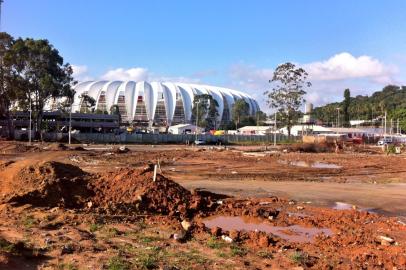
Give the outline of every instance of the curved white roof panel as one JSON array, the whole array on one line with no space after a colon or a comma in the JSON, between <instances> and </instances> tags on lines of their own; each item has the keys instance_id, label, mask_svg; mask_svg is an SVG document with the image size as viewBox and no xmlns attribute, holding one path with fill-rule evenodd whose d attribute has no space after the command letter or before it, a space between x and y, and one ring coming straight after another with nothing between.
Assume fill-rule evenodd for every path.
<instances>
[{"instance_id":1,"label":"curved white roof panel","mask_svg":"<svg viewBox=\"0 0 406 270\"><path fill-rule=\"evenodd\" d=\"M142 114L150 123L159 120L164 121L167 126L173 124L173 120L184 122L191 122L193 101L195 95L204 94L210 94L217 101L219 114L218 123L226 118L230 120L232 116L231 111L232 106L237 99L244 99L249 106L249 111L252 116L259 110L258 103L250 96L242 92L226 88L213 86L182 83L166 82L152 82L150 83L142 81L138 82L132 81L89 81L80 83L75 86L75 94L73 106L73 110L78 111L81 106L81 100L80 96L85 93L95 99L97 104L104 102L108 111L114 105L119 105L120 99L122 104L120 111L124 110L128 121L134 121L136 114ZM158 101L163 99L165 108L157 107ZM99 99L103 94L104 100ZM142 104L143 108L136 108Z\"/></svg>"}]
</instances>

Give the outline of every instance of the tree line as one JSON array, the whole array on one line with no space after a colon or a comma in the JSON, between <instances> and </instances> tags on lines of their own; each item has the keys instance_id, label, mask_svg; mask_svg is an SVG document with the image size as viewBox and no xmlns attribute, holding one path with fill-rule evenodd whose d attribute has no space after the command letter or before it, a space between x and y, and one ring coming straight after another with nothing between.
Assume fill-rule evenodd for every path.
<instances>
[{"instance_id":1,"label":"tree line","mask_svg":"<svg viewBox=\"0 0 406 270\"><path fill-rule=\"evenodd\" d=\"M65 63L62 57L56 48L45 39L19 38L16 39L7 33L1 31L0 36L0 117L8 119L8 129L12 138L11 109L16 107L25 111L31 111L33 119L33 128L36 134L41 135L39 131L42 129L42 120L45 105L52 99L58 99L65 98L65 104L69 106L74 95L74 91L71 87L76 83L72 76L73 71L70 63Z\"/></svg>"},{"instance_id":2,"label":"tree line","mask_svg":"<svg viewBox=\"0 0 406 270\"><path fill-rule=\"evenodd\" d=\"M386 112L388 121L392 120L396 122L399 118L399 123L402 130L406 130L406 86L387 85L380 91L376 91L370 96L358 95L354 97L350 97L350 90L346 89L344 92L344 98L342 102L336 102L315 108L312 115L317 119L328 125L334 125L337 121L338 114L337 109L341 114L343 119L339 119L342 126L349 126L350 119L355 120L365 120L377 126L381 125L381 124Z\"/></svg>"}]
</instances>

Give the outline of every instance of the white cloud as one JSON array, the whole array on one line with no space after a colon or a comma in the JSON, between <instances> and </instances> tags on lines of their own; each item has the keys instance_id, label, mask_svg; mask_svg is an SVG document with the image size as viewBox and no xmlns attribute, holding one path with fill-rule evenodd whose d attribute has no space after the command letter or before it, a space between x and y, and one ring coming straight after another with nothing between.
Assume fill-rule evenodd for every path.
<instances>
[{"instance_id":1,"label":"white cloud","mask_svg":"<svg viewBox=\"0 0 406 270\"><path fill-rule=\"evenodd\" d=\"M321 105L330 102L342 100L343 90L349 87L353 96L370 94L375 91L380 90L384 86L391 83L399 83L396 78L399 72L398 68L393 65L388 65L377 59L366 55L356 57L346 52L335 55L325 60L308 63L294 63L304 68L309 74L309 80L313 83L312 87L307 90L306 100L315 103L315 105ZM270 89L271 85L267 82L273 77L273 69L265 68L258 68L252 65L240 64L232 65L229 71L229 81L228 86L248 93L257 98L263 111L268 111L263 92Z\"/></svg>"},{"instance_id":2,"label":"white cloud","mask_svg":"<svg viewBox=\"0 0 406 270\"><path fill-rule=\"evenodd\" d=\"M140 67L136 67L128 69L120 68L119 68L107 71L107 72L100 77L101 79L106 80L120 80L125 81L129 80L140 81L145 81L149 79L149 73L148 69Z\"/></svg>"},{"instance_id":3,"label":"white cloud","mask_svg":"<svg viewBox=\"0 0 406 270\"><path fill-rule=\"evenodd\" d=\"M312 80L339 80L361 78L368 78L374 81L382 83L389 83L393 81L392 77L398 70L393 66L386 65L377 59L370 56L363 56L355 57L347 52L343 52L335 55L324 61L319 61L301 65L309 74L309 78Z\"/></svg>"},{"instance_id":4,"label":"white cloud","mask_svg":"<svg viewBox=\"0 0 406 270\"><path fill-rule=\"evenodd\" d=\"M81 81L85 81L92 80L92 76L91 78L88 74L88 67L85 65L71 65L73 72L73 78L76 80Z\"/></svg>"}]
</instances>

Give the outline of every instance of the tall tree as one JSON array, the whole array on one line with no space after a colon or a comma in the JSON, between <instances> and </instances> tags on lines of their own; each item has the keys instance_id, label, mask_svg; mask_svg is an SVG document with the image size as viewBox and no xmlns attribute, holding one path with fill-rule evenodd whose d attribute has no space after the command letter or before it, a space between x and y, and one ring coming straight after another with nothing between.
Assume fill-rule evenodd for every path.
<instances>
[{"instance_id":1,"label":"tall tree","mask_svg":"<svg viewBox=\"0 0 406 270\"><path fill-rule=\"evenodd\" d=\"M240 99L236 100L232 107L232 118L235 124L235 128L238 129L239 124L240 126L241 121L244 117L249 116L249 104L243 99Z\"/></svg>"},{"instance_id":2,"label":"tall tree","mask_svg":"<svg viewBox=\"0 0 406 270\"><path fill-rule=\"evenodd\" d=\"M349 127L350 125L350 118L349 109L351 101L350 92L350 91L348 88L344 90L344 96L343 107L344 121L344 125L345 127ZM359 113L359 110L358 111Z\"/></svg>"},{"instance_id":3,"label":"tall tree","mask_svg":"<svg viewBox=\"0 0 406 270\"><path fill-rule=\"evenodd\" d=\"M81 105L80 112L88 113L90 112L94 112L95 110L96 100L92 97L86 94L83 94L79 97L81 101Z\"/></svg>"},{"instance_id":4,"label":"tall tree","mask_svg":"<svg viewBox=\"0 0 406 270\"><path fill-rule=\"evenodd\" d=\"M203 94L194 96L192 111L192 118L194 123L198 120L197 126L207 128L212 129L217 127L217 119L219 115L218 110L219 104L211 95L207 94Z\"/></svg>"},{"instance_id":5,"label":"tall tree","mask_svg":"<svg viewBox=\"0 0 406 270\"><path fill-rule=\"evenodd\" d=\"M34 125L36 132L41 130L44 107L47 102L52 98L58 99L64 97L73 98L74 92L71 87L75 82L72 77L73 69L68 63L64 64L64 62L58 51L46 40L35 40L30 38L26 39L19 38L14 43L10 51L10 56L14 61L12 69L14 77L21 81L23 85L16 93L18 103L18 107L27 109L31 106L34 118Z\"/></svg>"},{"instance_id":6,"label":"tall tree","mask_svg":"<svg viewBox=\"0 0 406 270\"><path fill-rule=\"evenodd\" d=\"M10 107L15 98L15 89L16 83L13 83L13 76L11 67L14 60L10 55L10 50L15 42L13 37L8 34L2 31L0 34L0 117L8 119L8 137L11 138L13 137L13 133L11 117L10 112Z\"/></svg>"},{"instance_id":7,"label":"tall tree","mask_svg":"<svg viewBox=\"0 0 406 270\"><path fill-rule=\"evenodd\" d=\"M304 101L304 96L306 93L306 88L311 86L311 83L307 80L308 74L303 68L297 67L293 64L288 62L280 65L274 71L272 79L269 81L272 85L272 89L264 93L267 98L267 104L272 108L276 109L281 117L281 119L287 127L289 137L291 133L291 128L293 125L293 121L297 119L298 115L298 110L305 100Z\"/></svg>"}]
</instances>

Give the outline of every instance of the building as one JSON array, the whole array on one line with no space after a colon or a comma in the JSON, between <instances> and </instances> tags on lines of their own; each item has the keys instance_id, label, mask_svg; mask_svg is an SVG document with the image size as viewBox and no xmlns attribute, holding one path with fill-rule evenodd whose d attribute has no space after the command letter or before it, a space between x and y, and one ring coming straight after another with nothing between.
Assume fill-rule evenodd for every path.
<instances>
[{"instance_id":1,"label":"building","mask_svg":"<svg viewBox=\"0 0 406 270\"><path fill-rule=\"evenodd\" d=\"M327 127L316 125L294 125L291 129L291 135L298 136L304 134L319 134L323 135L328 134L338 134L345 135L349 138L358 137L369 137L380 136L384 131L380 128L365 128L361 127L357 128L339 128ZM286 135L288 134L286 126L278 131Z\"/></svg>"},{"instance_id":2,"label":"building","mask_svg":"<svg viewBox=\"0 0 406 270\"><path fill-rule=\"evenodd\" d=\"M96 102L95 109L108 112L113 105L118 105L121 116L123 122L142 124L150 126L168 126L185 123L191 123L192 119L192 106L195 95L209 94L217 101L219 114L216 120L217 124L230 122L232 118L231 109L236 100L240 99L244 99L249 106L249 114L254 116L256 112L260 110L257 102L250 96L242 92L226 88L204 85L164 82L153 82L149 83L144 81L139 82L131 81L88 81L79 83L75 87L75 95L72 107L74 112L82 110L84 105L82 102L81 96L85 94L95 99Z\"/></svg>"},{"instance_id":3,"label":"building","mask_svg":"<svg viewBox=\"0 0 406 270\"><path fill-rule=\"evenodd\" d=\"M177 124L179 125L170 126L168 129L168 133L173 134L187 134L196 133L196 126L191 124ZM204 129L198 128L198 133L202 132L203 130Z\"/></svg>"},{"instance_id":4,"label":"building","mask_svg":"<svg viewBox=\"0 0 406 270\"><path fill-rule=\"evenodd\" d=\"M274 127L272 126L246 126L238 129L239 133L239 134L246 135L266 135L272 133L272 131Z\"/></svg>"}]
</instances>

